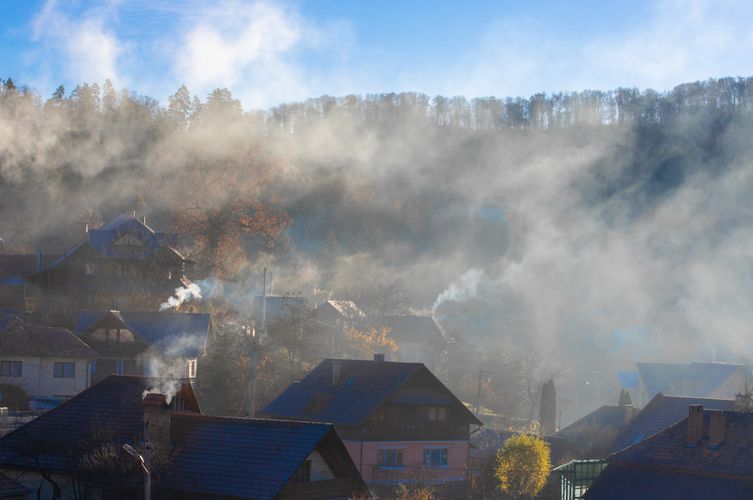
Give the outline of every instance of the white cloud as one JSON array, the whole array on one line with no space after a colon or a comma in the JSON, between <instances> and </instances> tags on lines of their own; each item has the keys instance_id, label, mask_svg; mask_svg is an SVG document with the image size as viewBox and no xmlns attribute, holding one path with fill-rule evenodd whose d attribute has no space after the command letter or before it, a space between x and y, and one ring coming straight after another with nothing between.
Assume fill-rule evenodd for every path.
<instances>
[{"instance_id":1,"label":"white cloud","mask_svg":"<svg viewBox=\"0 0 753 500\"><path fill-rule=\"evenodd\" d=\"M122 82L122 78L118 70L118 60L124 52L124 46L114 33L106 28L108 9L89 10L79 19L70 18L59 6L57 0L48 0L33 21L33 40L42 44L42 66L54 65L53 71L59 66L66 78L79 82L101 82L108 78L115 82Z\"/></svg>"},{"instance_id":2,"label":"white cloud","mask_svg":"<svg viewBox=\"0 0 753 500\"><path fill-rule=\"evenodd\" d=\"M174 69L178 79L197 92L204 93L218 87L228 87L240 96L246 107L265 106L307 96L306 80L294 57L296 52L304 43L309 44L311 39L316 39L316 32L293 13L269 4L228 1L213 6L190 18L177 53Z\"/></svg>"},{"instance_id":3,"label":"white cloud","mask_svg":"<svg viewBox=\"0 0 753 500\"><path fill-rule=\"evenodd\" d=\"M442 85L437 90L448 95L461 94L468 96L527 96L543 91L596 89L607 90L623 86L634 86L664 90L685 82L717 77L747 74L753 66L753 26L749 21L753 15L753 3L739 1L679 0L665 0L652 5L643 23L630 25L618 31L564 37L558 30L552 35L551 25L534 20L506 18L492 25L466 59L458 61L448 73L431 75Z\"/></svg>"}]
</instances>

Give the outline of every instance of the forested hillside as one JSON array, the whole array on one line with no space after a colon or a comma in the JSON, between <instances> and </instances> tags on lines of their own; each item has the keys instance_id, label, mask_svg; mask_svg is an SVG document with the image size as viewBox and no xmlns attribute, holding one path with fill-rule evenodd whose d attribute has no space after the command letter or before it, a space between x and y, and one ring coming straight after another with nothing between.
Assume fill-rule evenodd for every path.
<instances>
[{"instance_id":1,"label":"forested hillside","mask_svg":"<svg viewBox=\"0 0 753 500\"><path fill-rule=\"evenodd\" d=\"M365 284L392 284L407 298L406 307L443 316L459 336L530 351L560 367L570 358L578 358L583 371L594 375L603 364L631 367L636 358L708 358L713 348L721 360L747 357L753 278L753 164L753 78L727 78L681 85L667 92L625 89L510 98L433 97L412 93L317 98L260 111L245 111L226 88L198 98L182 87L164 104L110 84L83 84L69 92L61 87L49 100L7 79L0 100L0 251L7 253L43 251L56 254L81 236L83 228L126 210L145 216L157 227L185 232L184 248L199 261L202 273L237 282L265 266L273 270L275 292L298 292L318 287L344 297Z\"/></svg>"}]
</instances>

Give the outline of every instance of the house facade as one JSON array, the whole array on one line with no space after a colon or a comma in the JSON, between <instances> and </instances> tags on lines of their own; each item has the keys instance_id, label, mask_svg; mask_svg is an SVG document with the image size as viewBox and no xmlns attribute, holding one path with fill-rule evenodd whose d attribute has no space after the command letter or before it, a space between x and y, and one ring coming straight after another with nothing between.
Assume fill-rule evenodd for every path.
<instances>
[{"instance_id":1,"label":"house facade","mask_svg":"<svg viewBox=\"0 0 753 500\"><path fill-rule=\"evenodd\" d=\"M210 314L145 311L80 311L75 328L76 334L97 352L97 360L92 372L92 381L97 382L112 374L125 375L167 376L185 378L193 381L197 375L198 359L204 355L211 330Z\"/></svg>"},{"instance_id":2,"label":"house facade","mask_svg":"<svg viewBox=\"0 0 753 500\"><path fill-rule=\"evenodd\" d=\"M469 438L472 427L482 424L423 364L384 361L378 354L374 360L350 360L326 359L301 381L292 385L261 412L267 417L334 423L363 479L373 485L393 485L407 481L426 484L439 484L467 481L469 458Z\"/></svg>"},{"instance_id":3,"label":"house facade","mask_svg":"<svg viewBox=\"0 0 753 500\"><path fill-rule=\"evenodd\" d=\"M86 389L90 384L91 367L97 357L97 353L67 329L36 324L17 317L13 317L3 322L4 326L0 330L0 383L18 386L31 398L42 397L69 398Z\"/></svg>"},{"instance_id":4,"label":"house facade","mask_svg":"<svg viewBox=\"0 0 753 500\"><path fill-rule=\"evenodd\" d=\"M27 278L26 293L26 311L67 324L72 322L80 309L119 309L156 311L180 287L185 287L190 283L185 277L185 273L192 263L183 257L174 247L176 235L156 232L143 221L129 214L122 214L98 229L89 230L84 239L51 264Z\"/></svg>"}]
</instances>

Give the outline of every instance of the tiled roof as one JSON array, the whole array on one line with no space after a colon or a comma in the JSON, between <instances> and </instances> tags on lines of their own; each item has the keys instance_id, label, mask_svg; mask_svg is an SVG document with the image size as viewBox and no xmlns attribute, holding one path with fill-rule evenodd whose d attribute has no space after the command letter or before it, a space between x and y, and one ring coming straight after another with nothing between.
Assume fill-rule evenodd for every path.
<instances>
[{"instance_id":1,"label":"tiled roof","mask_svg":"<svg viewBox=\"0 0 753 500\"><path fill-rule=\"evenodd\" d=\"M88 332L100 321L109 314L114 314L130 330L139 336L148 344L156 348L163 356L174 357L196 358L202 355L206 346L210 325L210 315L203 313L189 313L142 311L120 311L122 312L85 310L79 312L75 330L76 334L80 336Z\"/></svg>"},{"instance_id":2,"label":"tiled roof","mask_svg":"<svg viewBox=\"0 0 753 500\"><path fill-rule=\"evenodd\" d=\"M443 392L468 417L468 422L480 425L480 421L421 363L409 363L363 360L340 360L326 359L315 368L302 381L294 383L263 410L262 415L347 425L357 425L363 421L387 399L398 391L407 381L420 372L426 374L434 380L434 385L439 392ZM332 381L333 366L336 362L340 367L339 379L333 386Z\"/></svg>"},{"instance_id":3,"label":"tiled roof","mask_svg":"<svg viewBox=\"0 0 753 500\"><path fill-rule=\"evenodd\" d=\"M97 353L81 340L64 327L52 327L31 323L18 317L13 317L10 321L6 320L2 322L4 326L0 332L0 353L5 356L55 357L62 358L97 358Z\"/></svg>"},{"instance_id":4,"label":"tiled roof","mask_svg":"<svg viewBox=\"0 0 753 500\"><path fill-rule=\"evenodd\" d=\"M748 500L753 498L753 482L723 477L713 477L663 471L657 472L649 469L614 465L609 464L586 492L584 498L588 500L704 500L714 499L735 500Z\"/></svg>"},{"instance_id":5,"label":"tiled roof","mask_svg":"<svg viewBox=\"0 0 753 500\"><path fill-rule=\"evenodd\" d=\"M712 410L703 410L703 437L693 446L687 446L688 426L687 418L640 442L609 456L607 467L589 489L584 498L591 499L681 499L686 500L714 498L735 499L753 499L753 413ZM709 447L709 427L712 413L724 415L724 440L717 446Z\"/></svg>"},{"instance_id":6,"label":"tiled roof","mask_svg":"<svg viewBox=\"0 0 753 500\"><path fill-rule=\"evenodd\" d=\"M641 441L686 418L688 414L688 406L692 404L699 404L708 409L727 410L733 410L735 405L733 400L729 400L668 396L659 393L623 428L613 441L610 447L611 452L618 451Z\"/></svg>"},{"instance_id":7,"label":"tiled roof","mask_svg":"<svg viewBox=\"0 0 753 500\"><path fill-rule=\"evenodd\" d=\"M604 405L556 433L557 436L569 438L574 438L584 431L588 431L595 426L616 430L621 430L632 417L635 410L632 406L612 406Z\"/></svg>"},{"instance_id":8,"label":"tiled roof","mask_svg":"<svg viewBox=\"0 0 753 500\"><path fill-rule=\"evenodd\" d=\"M12 432L0 438L0 465L12 465L18 467L37 467L34 460L39 460L40 466L57 471L77 471L81 455L90 449L93 439L106 433L108 442L137 444L141 432L143 412L141 404L144 392L162 392L169 388L175 390L179 388L194 411L199 411L189 383L178 380L170 380L128 376L111 376Z\"/></svg>"},{"instance_id":9,"label":"tiled roof","mask_svg":"<svg viewBox=\"0 0 753 500\"><path fill-rule=\"evenodd\" d=\"M171 437L175 447L170 461L171 465L162 483L167 488L199 495L238 497L246 496L250 491L256 499L273 499L308 456L327 435L335 432L332 425L276 420L228 418L175 414L171 422Z\"/></svg>"},{"instance_id":10,"label":"tiled roof","mask_svg":"<svg viewBox=\"0 0 753 500\"><path fill-rule=\"evenodd\" d=\"M16 481L4 474L0 473L0 498L17 497L23 497L33 491Z\"/></svg>"},{"instance_id":11,"label":"tiled roof","mask_svg":"<svg viewBox=\"0 0 753 500\"><path fill-rule=\"evenodd\" d=\"M647 393L650 398L658 393L681 396L709 397L727 378L737 372L753 378L750 366L737 364L723 363L692 362L687 364L661 363L637 363L638 370Z\"/></svg>"}]
</instances>

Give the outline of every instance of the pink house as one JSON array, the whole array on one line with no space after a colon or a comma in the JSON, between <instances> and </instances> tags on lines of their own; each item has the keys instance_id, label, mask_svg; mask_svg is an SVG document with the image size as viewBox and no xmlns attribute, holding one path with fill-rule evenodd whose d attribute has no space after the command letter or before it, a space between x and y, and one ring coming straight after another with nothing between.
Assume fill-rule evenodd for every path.
<instances>
[{"instance_id":1,"label":"pink house","mask_svg":"<svg viewBox=\"0 0 753 500\"><path fill-rule=\"evenodd\" d=\"M469 455L469 438L472 426L480 426L481 422L421 363L389 362L377 354L374 360L326 359L302 380L292 385L262 411L262 415L268 417L334 423L363 478L371 485L393 485L403 482L430 484L467 481Z\"/></svg>"}]
</instances>

